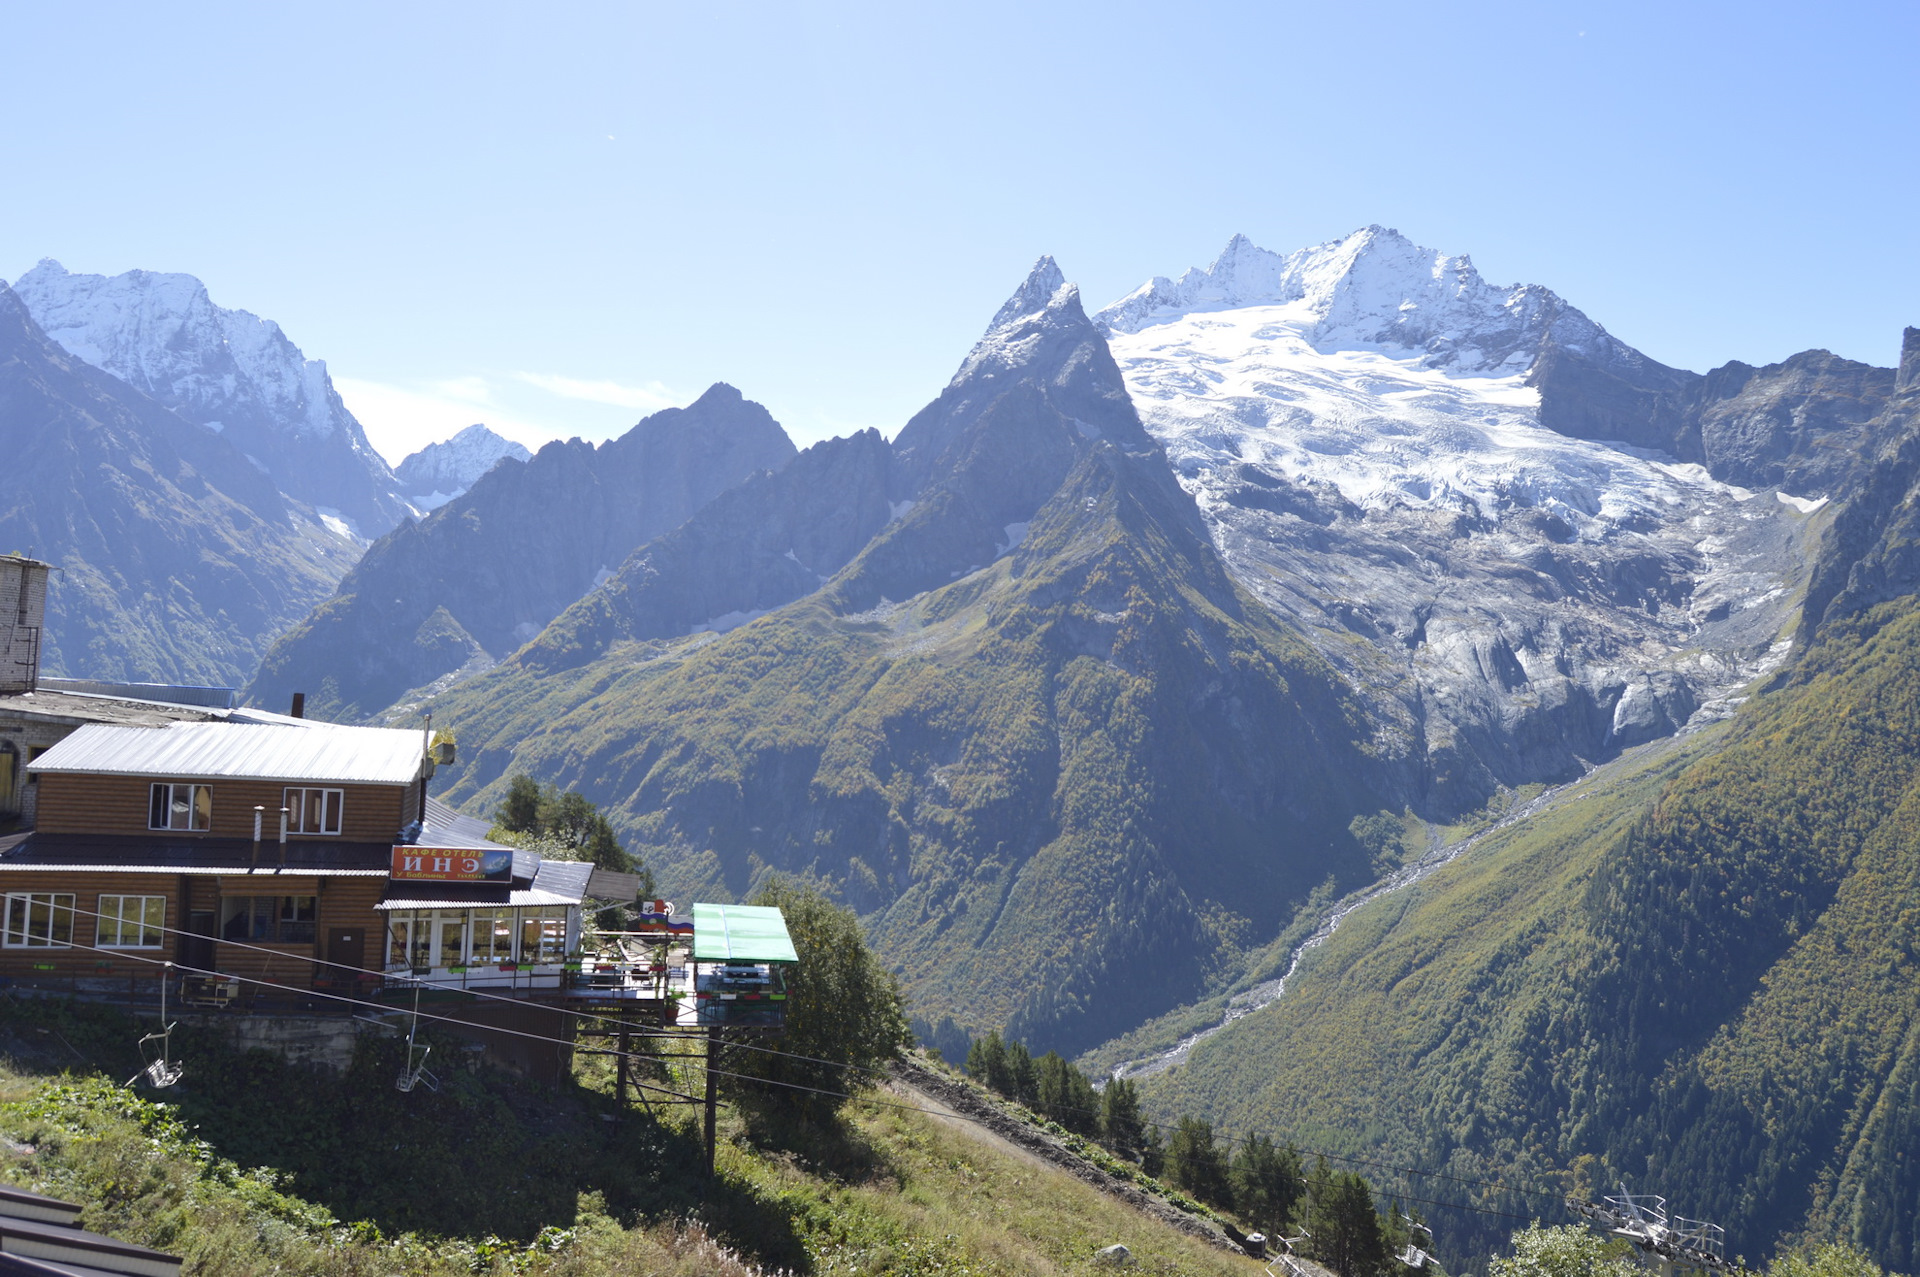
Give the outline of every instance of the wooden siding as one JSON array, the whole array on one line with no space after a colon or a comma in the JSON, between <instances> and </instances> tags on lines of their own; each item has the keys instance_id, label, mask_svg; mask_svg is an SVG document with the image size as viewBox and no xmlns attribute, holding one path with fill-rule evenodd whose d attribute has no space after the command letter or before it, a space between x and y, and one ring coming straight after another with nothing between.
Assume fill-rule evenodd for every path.
<instances>
[{"instance_id":1,"label":"wooden siding","mask_svg":"<svg viewBox=\"0 0 1920 1277\"><path fill-rule=\"evenodd\" d=\"M168 902L163 926L186 931L195 910L218 914L222 897L306 895L317 896L315 939L312 944L243 946L216 942L214 965L220 972L307 989L321 970L311 959L325 957L327 932L333 928L359 928L366 936L363 963L377 971L384 921L373 907L388 884L385 876L316 878L261 874L232 876L37 871L33 873L0 874L0 887L8 894L64 893L74 895L74 945L66 948L0 948L0 976L27 981L47 976L150 981L157 979L160 962L179 959L179 936L169 931L160 948L119 951L97 949L96 917L100 895L164 896Z\"/></svg>"},{"instance_id":2,"label":"wooden siding","mask_svg":"<svg viewBox=\"0 0 1920 1277\"><path fill-rule=\"evenodd\" d=\"M206 782L212 791L211 828L205 831L150 831L147 826L151 783L173 778L74 775L53 773L40 776L36 828L42 832L164 836L188 839L199 837L252 838L254 805L263 805L262 844L278 841L278 812L288 786L281 783L231 780ZM340 835L301 835L289 831L289 841L390 843L418 807L418 784L402 786L374 785L328 786L344 790Z\"/></svg>"}]
</instances>

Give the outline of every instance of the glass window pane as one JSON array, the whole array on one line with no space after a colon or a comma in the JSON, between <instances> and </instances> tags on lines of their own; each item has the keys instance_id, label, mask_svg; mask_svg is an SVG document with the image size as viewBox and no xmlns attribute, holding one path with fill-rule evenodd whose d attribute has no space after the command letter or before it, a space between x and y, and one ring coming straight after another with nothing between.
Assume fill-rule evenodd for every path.
<instances>
[{"instance_id":1,"label":"glass window pane","mask_svg":"<svg viewBox=\"0 0 1920 1277\"><path fill-rule=\"evenodd\" d=\"M168 817L170 798L170 786L163 784L153 784L150 791L149 829L164 829L168 827Z\"/></svg>"},{"instance_id":2,"label":"glass window pane","mask_svg":"<svg viewBox=\"0 0 1920 1277\"><path fill-rule=\"evenodd\" d=\"M341 831L343 800L343 790L329 790L326 799L326 815L323 832L337 834Z\"/></svg>"},{"instance_id":3,"label":"glass window pane","mask_svg":"<svg viewBox=\"0 0 1920 1277\"><path fill-rule=\"evenodd\" d=\"M463 966L465 959L466 920L464 914L442 914L436 914L436 924L439 934L439 966Z\"/></svg>"}]
</instances>

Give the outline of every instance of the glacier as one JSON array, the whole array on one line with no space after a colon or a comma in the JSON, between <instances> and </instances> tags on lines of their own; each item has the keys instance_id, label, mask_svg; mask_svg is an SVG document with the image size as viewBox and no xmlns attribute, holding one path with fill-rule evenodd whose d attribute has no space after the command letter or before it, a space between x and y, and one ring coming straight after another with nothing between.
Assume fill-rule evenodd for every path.
<instances>
[{"instance_id":1,"label":"glacier","mask_svg":"<svg viewBox=\"0 0 1920 1277\"><path fill-rule=\"evenodd\" d=\"M1371 704L1380 753L1406 763L1409 802L1429 809L1469 809L1507 787L1568 779L1619 748L1724 717L1743 686L1779 663L1805 563L1811 501L1769 499L1653 449L1573 437L1545 427L1534 369L1549 351L1572 352L1601 368L1647 361L1546 287L1489 285L1466 258L1427 250L1388 228L1369 226L1341 239L1283 256L1236 235L1211 265L1151 281L1095 314L1144 422L1193 496L1235 578L1305 635Z\"/></svg>"}]
</instances>

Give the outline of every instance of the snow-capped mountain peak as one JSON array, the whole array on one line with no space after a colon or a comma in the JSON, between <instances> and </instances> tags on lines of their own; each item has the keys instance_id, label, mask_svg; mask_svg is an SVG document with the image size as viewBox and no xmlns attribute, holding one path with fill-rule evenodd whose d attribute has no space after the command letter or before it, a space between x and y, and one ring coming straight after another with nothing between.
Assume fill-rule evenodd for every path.
<instances>
[{"instance_id":1,"label":"snow-capped mountain peak","mask_svg":"<svg viewBox=\"0 0 1920 1277\"><path fill-rule=\"evenodd\" d=\"M14 285L45 332L69 352L151 393L161 387L186 401L211 406L243 387L300 432L325 438L344 425L329 403L331 388L323 360L308 360L275 323L243 310L231 310L214 305L203 283L193 275L135 270L111 277L71 273L54 259L44 259Z\"/></svg>"},{"instance_id":2,"label":"snow-capped mountain peak","mask_svg":"<svg viewBox=\"0 0 1920 1277\"><path fill-rule=\"evenodd\" d=\"M188 419L222 434L273 477L282 490L317 507L334 508L375 536L392 525L402 512L393 475L335 391L323 361L308 359L273 320L215 304L202 281L188 274L133 270L112 277L69 272L57 261L45 258L12 286L43 331L68 352L138 388Z\"/></svg>"},{"instance_id":3,"label":"snow-capped mountain peak","mask_svg":"<svg viewBox=\"0 0 1920 1277\"><path fill-rule=\"evenodd\" d=\"M396 475L406 486L410 498L425 509L436 508L462 493L504 458L525 462L533 455L522 445L498 435L483 424L476 423L465 428L447 440L431 444L410 455L395 468Z\"/></svg>"},{"instance_id":4,"label":"snow-capped mountain peak","mask_svg":"<svg viewBox=\"0 0 1920 1277\"><path fill-rule=\"evenodd\" d=\"M1260 306L1287 307L1289 326L1320 351L1371 349L1421 360L1425 366L1474 375L1524 373L1549 339L1563 347L1604 357L1626 353L1604 330L1546 289L1529 285L1502 287L1487 284L1466 255L1451 256L1417 245L1394 229L1371 225L1340 239L1284 255L1265 250L1237 233L1209 267L1190 269L1177 280L1157 277L1094 317L1108 333L1132 334L1197 313Z\"/></svg>"},{"instance_id":5,"label":"snow-capped mountain peak","mask_svg":"<svg viewBox=\"0 0 1920 1277\"><path fill-rule=\"evenodd\" d=\"M1055 261L1050 255L1044 255L1037 260L1026 279L996 313L988 327L990 333L1020 318L1045 310L1066 281Z\"/></svg>"}]
</instances>

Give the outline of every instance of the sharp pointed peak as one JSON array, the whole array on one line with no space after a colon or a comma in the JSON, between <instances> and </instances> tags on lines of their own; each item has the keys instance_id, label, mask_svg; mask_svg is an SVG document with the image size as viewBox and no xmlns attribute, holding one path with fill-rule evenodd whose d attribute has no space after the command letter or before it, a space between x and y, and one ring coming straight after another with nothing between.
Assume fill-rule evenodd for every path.
<instances>
[{"instance_id":1,"label":"sharp pointed peak","mask_svg":"<svg viewBox=\"0 0 1920 1277\"><path fill-rule=\"evenodd\" d=\"M996 313L988 328L990 332L1024 316L1040 312L1048 306L1063 287L1067 286L1065 277L1051 255L1043 255L1035 263L1023 282Z\"/></svg>"}]
</instances>

